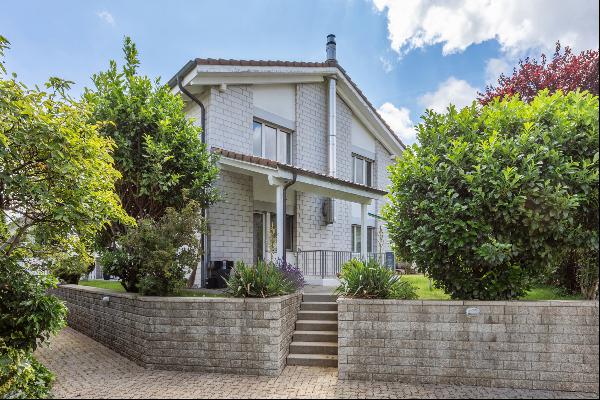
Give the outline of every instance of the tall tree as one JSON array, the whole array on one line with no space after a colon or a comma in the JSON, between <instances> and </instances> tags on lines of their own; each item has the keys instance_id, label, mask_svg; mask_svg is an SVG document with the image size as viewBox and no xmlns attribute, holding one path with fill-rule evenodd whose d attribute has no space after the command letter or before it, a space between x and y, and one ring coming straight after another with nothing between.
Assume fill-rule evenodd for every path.
<instances>
[{"instance_id":1,"label":"tall tree","mask_svg":"<svg viewBox=\"0 0 600 400\"><path fill-rule=\"evenodd\" d=\"M97 125L89 123L90 113L86 103L74 101L64 94L70 83L56 78L51 78L47 85L48 92L28 88L16 79L16 74L7 79L3 59L3 52L8 46L8 41L0 35L0 398L36 398L48 396L53 375L33 357L33 351L52 334L60 330L65 324L66 308L60 300L48 294L48 290L57 285L53 276L36 273L39 262L68 256L89 259L90 245L99 231L113 221L125 224L133 223L121 207L113 186L120 175L113 165L111 155L114 145L113 140L99 135Z\"/></svg>"},{"instance_id":2,"label":"tall tree","mask_svg":"<svg viewBox=\"0 0 600 400\"><path fill-rule=\"evenodd\" d=\"M570 48L566 46L562 52L558 41L552 60L548 63L546 55L542 53L540 61L528 58L520 61L510 77L503 74L499 77L497 86L488 86L484 93L479 93L478 101L482 104L487 104L497 97L502 97L518 94L522 100L528 102L532 100L540 90L547 89L552 93L558 90L565 92L577 90L586 90L595 95L599 95L599 50L590 50L582 52L578 55L572 53Z\"/></svg>"},{"instance_id":3,"label":"tall tree","mask_svg":"<svg viewBox=\"0 0 600 400\"><path fill-rule=\"evenodd\" d=\"M217 191L214 185L217 177L216 156L210 153L199 137L201 132L185 114L183 101L179 96L172 94L168 86L159 84L159 79L152 81L147 77L138 75L139 60L136 45L126 36L123 48L125 65L119 72L116 61L110 61L109 70L93 75L94 89L85 89L84 98L93 106L92 122L109 121L99 128L102 135L112 138L116 144L114 155L116 168L121 172L122 176L117 183L117 191L128 214L136 219L146 218L159 219L168 207L183 209L186 199L195 200L205 207L217 200Z\"/></svg>"}]
</instances>

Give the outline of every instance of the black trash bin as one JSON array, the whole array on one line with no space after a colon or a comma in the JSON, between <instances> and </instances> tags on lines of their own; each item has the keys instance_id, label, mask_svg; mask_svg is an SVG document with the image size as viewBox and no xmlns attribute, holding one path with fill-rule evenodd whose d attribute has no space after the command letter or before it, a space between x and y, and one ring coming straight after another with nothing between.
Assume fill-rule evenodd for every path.
<instances>
[{"instance_id":1,"label":"black trash bin","mask_svg":"<svg viewBox=\"0 0 600 400\"><path fill-rule=\"evenodd\" d=\"M208 266L207 277L207 288L212 289L221 289L226 287L226 281L229 277L229 276L234 264L233 261L225 260L221 261L214 261L210 262Z\"/></svg>"},{"instance_id":2,"label":"black trash bin","mask_svg":"<svg viewBox=\"0 0 600 400\"><path fill-rule=\"evenodd\" d=\"M227 287L226 282L228 279L230 275L231 271L233 267L233 261L226 260L220 262L220 266L216 271L218 284L217 285L218 288L225 288Z\"/></svg>"}]
</instances>

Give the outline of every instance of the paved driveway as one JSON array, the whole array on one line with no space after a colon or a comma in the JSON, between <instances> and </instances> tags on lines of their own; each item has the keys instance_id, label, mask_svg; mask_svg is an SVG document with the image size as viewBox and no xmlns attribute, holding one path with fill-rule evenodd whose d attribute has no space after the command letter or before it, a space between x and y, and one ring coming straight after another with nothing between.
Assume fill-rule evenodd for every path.
<instances>
[{"instance_id":1,"label":"paved driveway","mask_svg":"<svg viewBox=\"0 0 600 400\"><path fill-rule=\"evenodd\" d=\"M51 341L51 346L39 349L35 355L58 376L54 386L54 396L58 398L265 398L576 398L597 398L591 394L484 388L480 387L435 385L413 385L378 382L337 382L337 369L305 367L287 367L281 375L276 378L215 374L146 370L73 329L67 328Z\"/></svg>"}]
</instances>

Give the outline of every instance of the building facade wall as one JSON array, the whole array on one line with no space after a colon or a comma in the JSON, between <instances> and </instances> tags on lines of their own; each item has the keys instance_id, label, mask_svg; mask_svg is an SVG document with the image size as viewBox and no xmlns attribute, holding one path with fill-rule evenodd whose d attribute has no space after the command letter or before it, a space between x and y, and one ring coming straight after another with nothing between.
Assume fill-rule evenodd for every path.
<instances>
[{"instance_id":1,"label":"building facade wall","mask_svg":"<svg viewBox=\"0 0 600 400\"><path fill-rule=\"evenodd\" d=\"M210 237L210 260L241 260L251 263L253 256L253 185L251 176L222 171L217 185L224 198L209 209ZM252 85L228 85L224 91L212 86L201 97L206 107L207 140L209 145L246 154L252 154L253 115L254 110ZM322 173L328 173L328 133L327 82L295 84L295 130L292 136L292 161L296 166ZM324 197L308 193L290 191L297 201L293 212L296 216L296 245L302 250L334 250L351 251L351 225L357 222L356 205L342 200L335 200L335 224L326 224L322 212ZM347 104L338 96L336 103L337 127L337 177L348 180L353 178L352 146L353 114ZM383 188L387 179L386 167L389 163L389 154L377 141L373 177L375 186ZM187 114L200 121L198 107L192 106ZM368 211L379 214L382 204L374 202ZM378 228L384 224L369 217L369 225ZM385 242L381 249L386 252L390 247L384 234Z\"/></svg>"},{"instance_id":2,"label":"building facade wall","mask_svg":"<svg viewBox=\"0 0 600 400\"><path fill-rule=\"evenodd\" d=\"M253 180L251 176L234 173L229 171L221 170L217 185L222 199L210 207L208 213L210 242L209 246L210 260L221 260L242 261L246 263L253 263L253 213L254 209L253 192Z\"/></svg>"}]
</instances>

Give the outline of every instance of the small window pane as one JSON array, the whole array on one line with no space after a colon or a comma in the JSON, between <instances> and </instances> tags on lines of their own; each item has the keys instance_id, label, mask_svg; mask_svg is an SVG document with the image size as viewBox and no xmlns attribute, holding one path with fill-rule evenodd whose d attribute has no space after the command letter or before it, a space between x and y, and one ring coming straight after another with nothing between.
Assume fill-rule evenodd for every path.
<instances>
[{"instance_id":1,"label":"small window pane","mask_svg":"<svg viewBox=\"0 0 600 400\"><path fill-rule=\"evenodd\" d=\"M262 124L257 122L254 122L253 143L253 154L256 156L262 157Z\"/></svg>"},{"instance_id":2,"label":"small window pane","mask_svg":"<svg viewBox=\"0 0 600 400\"><path fill-rule=\"evenodd\" d=\"M367 231L367 251L368 253L372 253L374 251L373 248L375 236L374 233L374 229L373 227L369 227Z\"/></svg>"},{"instance_id":3,"label":"small window pane","mask_svg":"<svg viewBox=\"0 0 600 400\"><path fill-rule=\"evenodd\" d=\"M364 184L364 160L357 158L355 158L355 182L360 184Z\"/></svg>"},{"instance_id":4,"label":"small window pane","mask_svg":"<svg viewBox=\"0 0 600 400\"><path fill-rule=\"evenodd\" d=\"M361 244L361 227L357 225L353 225L352 228L352 251L357 253L360 252Z\"/></svg>"},{"instance_id":5,"label":"small window pane","mask_svg":"<svg viewBox=\"0 0 600 400\"><path fill-rule=\"evenodd\" d=\"M264 157L271 160L277 160L277 150L276 146L277 138L277 129L264 125L263 128L263 133L265 136L265 142Z\"/></svg>"},{"instance_id":6,"label":"small window pane","mask_svg":"<svg viewBox=\"0 0 600 400\"><path fill-rule=\"evenodd\" d=\"M294 234L293 236L294 228L294 216L292 215L287 215L286 218L286 237L285 235L286 250L293 251L293 240Z\"/></svg>"},{"instance_id":7,"label":"small window pane","mask_svg":"<svg viewBox=\"0 0 600 400\"><path fill-rule=\"evenodd\" d=\"M368 186L372 186L372 162L367 161L365 162L366 166L366 185Z\"/></svg>"},{"instance_id":8,"label":"small window pane","mask_svg":"<svg viewBox=\"0 0 600 400\"><path fill-rule=\"evenodd\" d=\"M277 161L284 163L288 163L288 136L287 132L279 131L277 141Z\"/></svg>"}]
</instances>

